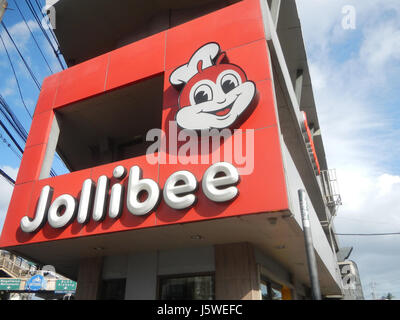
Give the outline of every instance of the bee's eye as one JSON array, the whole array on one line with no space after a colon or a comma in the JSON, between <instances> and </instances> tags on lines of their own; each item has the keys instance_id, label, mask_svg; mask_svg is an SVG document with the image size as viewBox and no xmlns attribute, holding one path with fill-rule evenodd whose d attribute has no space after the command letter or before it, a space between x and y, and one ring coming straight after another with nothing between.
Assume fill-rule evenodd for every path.
<instances>
[{"instance_id":1,"label":"bee's eye","mask_svg":"<svg viewBox=\"0 0 400 320\"><path fill-rule=\"evenodd\" d=\"M194 95L194 100L196 104L199 104L204 102L211 101L213 98L212 91L211 87L206 84L202 84L195 90Z\"/></svg>"},{"instance_id":2,"label":"bee's eye","mask_svg":"<svg viewBox=\"0 0 400 320\"><path fill-rule=\"evenodd\" d=\"M235 75L231 73L227 73L229 74L224 75L222 79L221 80L221 87L225 94L231 91L236 88L239 84L239 81Z\"/></svg>"}]
</instances>

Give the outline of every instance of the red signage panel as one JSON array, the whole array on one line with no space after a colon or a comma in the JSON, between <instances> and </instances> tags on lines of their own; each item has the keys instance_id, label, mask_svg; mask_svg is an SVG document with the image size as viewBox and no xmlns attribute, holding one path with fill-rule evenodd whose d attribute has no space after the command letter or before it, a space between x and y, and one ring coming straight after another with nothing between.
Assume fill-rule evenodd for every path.
<instances>
[{"instance_id":1,"label":"red signage panel","mask_svg":"<svg viewBox=\"0 0 400 320\"><path fill-rule=\"evenodd\" d=\"M44 81L14 191L1 237L0 246L4 247L181 223L235 216L287 210L288 203L267 46L258 1L246 0L78 65L48 78ZM158 148L152 152L129 159L98 166L47 179L39 180L40 173L48 142L55 111L77 103L159 75L164 75L164 86L162 116Z\"/></svg>"}]
</instances>

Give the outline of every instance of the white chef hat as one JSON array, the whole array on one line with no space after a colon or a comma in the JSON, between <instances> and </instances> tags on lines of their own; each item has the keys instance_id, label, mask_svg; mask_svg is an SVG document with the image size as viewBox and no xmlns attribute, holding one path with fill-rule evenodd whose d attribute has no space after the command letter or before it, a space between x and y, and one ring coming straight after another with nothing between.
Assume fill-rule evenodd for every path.
<instances>
[{"instance_id":1,"label":"white chef hat","mask_svg":"<svg viewBox=\"0 0 400 320\"><path fill-rule=\"evenodd\" d=\"M198 49L193 55L188 63L181 66L174 70L170 77L170 82L172 85L179 86L187 83L192 77L198 73L198 65L201 60L203 69L210 67L214 65L214 61L220 52L220 46L216 43L207 43L207 44Z\"/></svg>"}]
</instances>

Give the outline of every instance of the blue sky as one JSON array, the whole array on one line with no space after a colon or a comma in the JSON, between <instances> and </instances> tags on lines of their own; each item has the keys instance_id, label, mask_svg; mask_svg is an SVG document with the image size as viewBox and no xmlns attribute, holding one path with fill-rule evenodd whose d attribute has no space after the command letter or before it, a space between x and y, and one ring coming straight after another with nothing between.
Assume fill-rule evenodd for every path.
<instances>
[{"instance_id":1,"label":"blue sky","mask_svg":"<svg viewBox=\"0 0 400 320\"><path fill-rule=\"evenodd\" d=\"M24 1L18 1L17 3L26 20L26 25L20 14L14 0L9 0L9 10L5 13L3 21L25 59L40 83L42 83L43 79L51 74L50 69L56 72L60 71L61 67L57 60L52 48L45 38ZM24 106L18 91L17 83L13 74L12 70L2 43L0 41L0 93L6 101L28 133L31 125L31 119ZM9 38L4 28L0 25L0 34L4 41L13 63L25 102L30 114L33 114L37 99L38 99L39 91L23 63L18 53ZM20 163L20 158L4 142L4 137L9 144L11 140L1 128L0 131L0 167L9 175L15 179ZM1 230L12 190L10 185L0 178L0 230ZM54 169L58 174L65 173L65 168L57 159L54 164ZM49 68L36 45L30 33L29 28L31 30L49 64ZM17 139L21 146L24 147L23 141Z\"/></svg>"},{"instance_id":2,"label":"blue sky","mask_svg":"<svg viewBox=\"0 0 400 320\"><path fill-rule=\"evenodd\" d=\"M337 233L346 233L400 232L400 161L400 107L400 76L400 0L297 0L322 134L330 168L336 168L343 202L335 221ZM340 236L339 241L342 246L355 246L351 258L358 264L366 298L371 300L371 283L375 281L377 298L390 291L400 300L400 236L366 237ZM15 5L14 0L9 0L9 6L14 9L7 12L4 21L40 83L50 73ZM3 47L0 42L0 92L29 132L30 119L22 104L14 77ZM1 26L0 32L10 52L28 109L33 113L39 92ZM18 1L19 5L53 70L59 72L60 67L51 48L41 33L24 1ZM21 160L0 140L0 167L15 178ZM4 180L0 179L0 231L2 226L12 189ZM344 30L342 23L344 16L342 10L345 5L352 5L355 11L355 29ZM66 171L56 160L54 168L59 174ZM0 133L8 139L0 128Z\"/></svg>"},{"instance_id":3,"label":"blue sky","mask_svg":"<svg viewBox=\"0 0 400 320\"><path fill-rule=\"evenodd\" d=\"M297 2L311 73L316 103L329 166L336 169L343 202L335 221L337 233L373 233L400 232L400 205L398 201L400 193L400 120L400 77L400 2L396 0L302 0ZM339 236L340 245L354 247L351 257L358 265L366 299L372 299L371 283L376 282L375 295L380 297L389 291L400 300L400 258L399 253L400 235L375 237ZM341 22L345 16L342 12L343 7L351 5L355 9L355 29L344 29Z\"/></svg>"}]
</instances>

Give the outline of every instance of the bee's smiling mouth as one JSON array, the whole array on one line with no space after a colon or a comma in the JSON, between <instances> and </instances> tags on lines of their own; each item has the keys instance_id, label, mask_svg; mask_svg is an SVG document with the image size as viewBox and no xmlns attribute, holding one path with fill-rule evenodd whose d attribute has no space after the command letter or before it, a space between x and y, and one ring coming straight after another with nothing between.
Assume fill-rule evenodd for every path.
<instances>
[{"instance_id":1,"label":"bee's smiling mouth","mask_svg":"<svg viewBox=\"0 0 400 320\"><path fill-rule=\"evenodd\" d=\"M230 113L231 110L233 106L236 101L236 100L232 102L232 103L225 107L221 109L213 111L202 111L203 113L207 113L215 115L220 117L225 116Z\"/></svg>"}]
</instances>

